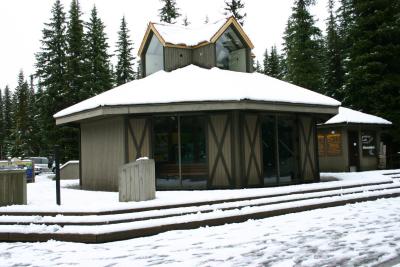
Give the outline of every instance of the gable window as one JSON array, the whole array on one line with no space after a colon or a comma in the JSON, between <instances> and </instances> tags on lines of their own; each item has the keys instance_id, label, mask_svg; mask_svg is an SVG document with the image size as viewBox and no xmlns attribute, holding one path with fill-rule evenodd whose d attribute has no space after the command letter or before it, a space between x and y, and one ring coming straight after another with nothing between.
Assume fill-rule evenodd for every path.
<instances>
[{"instance_id":1,"label":"gable window","mask_svg":"<svg viewBox=\"0 0 400 267\"><path fill-rule=\"evenodd\" d=\"M163 47L156 36L153 34L147 50L145 56L145 62L146 76L147 76L160 70L164 70L163 55Z\"/></svg>"},{"instance_id":2,"label":"gable window","mask_svg":"<svg viewBox=\"0 0 400 267\"><path fill-rule=\"evenodd\" d=\"M221 36L216 43L216 59L217 67L223 69L242 72L246 72L246 48L244 44L235 31L232 27L229 27Z\"/></svg>"}]
</instances>

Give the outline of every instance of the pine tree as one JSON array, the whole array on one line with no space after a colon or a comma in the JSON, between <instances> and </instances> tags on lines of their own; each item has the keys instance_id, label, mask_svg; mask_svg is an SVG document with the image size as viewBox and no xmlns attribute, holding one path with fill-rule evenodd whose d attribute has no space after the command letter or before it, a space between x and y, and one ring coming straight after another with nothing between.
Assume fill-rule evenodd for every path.
<instances>
[{"instance_id":1,"label":"pine tree","mask_svg":"<svg viewBox=\"0 0 400 267\"><path fill-rule=\"evenodd\" d=\"M284 38L284 47L287 69L287 73L285 79L294 84L316 91L322 91L323 82L322 75L323 59L322 61L323 45L321 32L319 28L314 25L315 23L313 16L309 12L308 8L314 2L311 0L296 0L286 27Z\"/></svg>"},{"instance_id":2,"label":"pine tree","mask_svg":"<svg viewBox=\"0 0 400 267\"><path fill-rule=\"evenodd\" d=\"M3 93L1 89L0 90L0 160L4 159L4 157L5 153L4 152L5 146L4 123L4 110Z\"/></svg>"},{"instance_id":3,"label":"pine tree","mask_svg":"<svg viewBox=\"0 0 400 267\"><path fill-rule=\"evenodd\" d=\"M400 62L400 2L388 0L363 0L365 1L354 0L354 24L350 33L353 44L350 50L350 58L346 88L348 96L345 100L345 103L363 111L380 116L392 121L394 125L391 130L391 134L399 146L400 144Z\"/></svg>"},{"instance_id":4,"label":"pine tree","mask_svg":"<svg viewBox=\"0 0 400 267\"><path fill-rule=\"evenodd\" d=\"M283 79L281 66L280 57L277 51L277 50L276 46L272 46L271 49L270 55L269 55L267 64L266 65L266 69L264 69L265 74L272 77L279 79Z\"/></svg>"},{"instance_id":5,"label":"pine tree","mask_svg":"<svg viewBox=\"0 0 400 267\"><path fill-rule=\"evenodd\" d=\"M43 121L41 127L43 127L44 141L42 144L44 148L44 155L50 155L53 151L54 145L58 144L63 148L65 148L61 141L63 133L62 131L63 127L56 127L53 115L57 112L69 106L68 94L69 86L67 71L67 49L66 26L65 14L60 0L56 0L52 8L50 22L45 24L45 28L43 29L42 44L40 51L36 55L36 76L39 77L39 87L44 89L44 93L41 102Z\"/></svg>"},{"instance_id":6,"label":"pine tree","mask_svg":"<svg viewBox=\"0 0 400 267\"><path fill-rule=\"evenodd\" d=\"M102 21L98 16L96 7L94 6L91 12L91 15L89 21L86 25L87 30L85 38L85 41L87 45L86 50L86 69L88 72L86 83L88 96L94 96L112 88L113 85L110 58L111 57L108 53L109 46L107 42L107 38L105 32L105 27Z\"/></svg>"},{"instance_id":7,"label":"pine tree","mask_svg":"<svg viewBox=\"0 0 400 267\"><path fill-rule=\"evenodd\" d=\"M183 20L183 26L187 27L188 26L191 24L188 19L187 15L186 14Z\"/></svg>"},{"instance_id":8,"label":"pine tree","mask_svg":"<svg viewBox=\"0 0 400 267\"><path fill-rule=\"evenodd\" d=\"M81 19L81 13L79 4L78 0L72 0L69 12L69 19L67 27L66 37L67 41L67 77L69 85L67 94L67 98L69 101L68 105L72 105L83 100L89 96L84 92L85 78L84 49L85 45L84 42L84 38L83 23Z\"/></svg>"},{"instance_id":9,"label":"pine tree","mask_svg":"<svg viewBox=\"0 0 400 267\"><path fill-rule=\"evenodd\" d=\"M327 33L325 41L325 58L326 62L324 83L325 81L324 90L325 94L334 98L340 101L342 101L344 95L343 91L344 79L344 71L342 55L343 55L342 43L340 39L339 33L339 29L334 16L333 12L334 0L329 0L328 5L329 13L329 17L327 21Z\"/></svg>"},{"instance_id":10,"label":"pine tree","mask_svg":"<svg viewBox=\"0 0 400 267\"><path fill-rule=\"evenodd\" d=\"M32 146L32 142L31 138L33 130L29 122L29 93L28 84L25 79L22 70L18 76L18 85L14 93L14 124L11 135L13 142L11 146L11 155L14 157L25 157L29 156L33 154Z\"/></svg>"},{"instance_id":11,"label":"pine tree","mask_svg":"<svg viewBox=\"0 0 400 267\"><path fill-rule=\"evenodd\" d=\"M256 60L255 64L253 66L253 70L258 73L263 73L263 70L261 65L259 61L260 60Z\"/></svg>"},{"instance_id":12,"label":"pine tree","mask_svg":"<svg viewBox=\"0 0 400 267\"><path fill-rule=\"evenodd\" d=\"M204 24L208 24L209 22L209 17L210 16L206 15L204 20Z\"/></svg>"},{"instance_id":13,"label":"pine tree","mask_svg":"<svg viewBox=\"0 0 400 267\"><path fill-rule=\"evenodd\" d=\"M172 24L176 23L176 19L182 15L179 13L179 9L176 6L176 1L174 0L159 0L164 4L163 6L159 11L160 20L161 22L172 23Z\"/></svg>"},{"instance_id":14,"label":"pine tree","mask_svg":"<svg viewBox=\"0 0 400 267\"><path fill-rule=\"evenodd\" d=\"M268 60L269 56L268 49L266 48L264 53L263 56L263 73L266 74L267 74L266 72L268 68Z\"/></svg>"},{"instance_id":15,"label":"pine tree","mask_svg":"<svg viewBox=\"0 0 400 267\"><path fill-rule=\"evenodd\" d=\"M4 105L4 155L8 157L10 154L11 133L12 123L12 102L11 98L12 98L9 87L7 86L6 85L4 92L4 97L3 101Z\"/></svg>"},{"instance_id":16,"label":"pine tree","mask_svg":"<svg viewBox=\"0 0 400 267\"><path fill-rule=\"evenodd\" d=\"M133 49L133 45L130 39L129 32L124 16L121 21L120 31L118 33L117 51L117 55L118 61L116 67L116 84L121 85L135 79L134 64L135 57L132 54Z\"/></svg>"},{"instance_id":17,"label":"pine tree","mask_svg":"<svg viewBox=\"0 0 400 267\"><path fill-rule=\"evenodd\" d=\"M226 11L226 14L230 14L235 17L235 18L243 27L244 21L244 20L247 15L245 12L243 15L242 10L243 10L245 6L243 2L240 0L226 0L225 2L225 6L224 10Z\"/></svg>"}]
</instances>

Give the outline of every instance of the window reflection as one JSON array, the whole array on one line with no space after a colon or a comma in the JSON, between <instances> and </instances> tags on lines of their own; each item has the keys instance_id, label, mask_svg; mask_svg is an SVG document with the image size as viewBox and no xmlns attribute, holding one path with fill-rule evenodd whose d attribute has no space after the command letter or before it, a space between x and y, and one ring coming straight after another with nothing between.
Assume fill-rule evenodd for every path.
<instances>
[{"instance_id":1,"label":"window reflection","mask_svg":"<svg viewBox=\"0 0 400 267\"><path fill-rule=\"evenodd\" d=\"M154 157L156 164L156 182L157 188L163 189L167 189L180 187L178 156L178 122L177 117L159 117L154 119Z\"/></svg>"},{"instance_id":2,"label":"window reflection","mask_svg":"<svg viewBox=\"0 0 400 267\"><path fill-rule=\"evenodd\" d=\"M180 188L191 189L205 189L207 186L208 171L206 161L206 136L205 127L206 121L204 116L171 116L167 117L158 117L154 118L154 157L156 164L156 169L157 189L176 189ZM180 169L178 163L181 162Z\"/></svg>"},{"instance_id":3,"label":"window reflection","mask_svg":"<svg viewBox=\"0 0 400 267\"><path fill-rule=\"evenodd\" d=\"M163 62L163 47L156 36L153 34L145 56L145 62L146 76L156 72L164 69Z\"/></svg>"},{"instance_id":4,"label":"window reflection","mask_svg":"<svg viewBox=\"0 0 400 267\"><path fill-rule=\"evenodd\" d=\"M237 71L242 72L246 72L246 51L245 47L243 43L232 27L229 27L221 36L216 43L216 57L217 67L223 69Z\"/></svg>"},{"instance_id":5,"label":"window reflection","mask_svg":"<svg viewBox=\"0 0 400 267\"><path fill-rule=\"evenodd\" d=\"M263 161L264 181L265 186L271 185L286 184L294 182L297 178L297 159L296 161L297 145L296 141L297 133L295 117L268 115L263 117L262 124Z\"/></svg>"}]
</instances>

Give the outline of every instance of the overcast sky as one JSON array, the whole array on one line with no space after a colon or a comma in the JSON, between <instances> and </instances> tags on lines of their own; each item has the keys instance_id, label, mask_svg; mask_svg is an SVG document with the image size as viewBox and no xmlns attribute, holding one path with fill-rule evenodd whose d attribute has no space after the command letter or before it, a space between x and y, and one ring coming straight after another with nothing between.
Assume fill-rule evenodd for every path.
<instances>
[{"instance_id":1,"label":"overcast sky","mask_svg":"<svg viewBox=\"0 0 400 267\"><path fill-rule=\"evenodd\" d=\"M20 69L24 71L26 75L30 75L34 70L35 59L34 54L39 51L43 27L50 17L50 10L55 0L0 0L0 88L3 89L7 84L13 89L16 85L17 76ZM80 0L84 21L88 18L91 9L95 3L101 18L106 26L106 32L109 39L110 52L114 52L121 17L125 15L136 52L138 48L149 21L158 22L158 10L161 6L160 0ZM244 0L247 16L244 28L255 46L254 52L259 60L266 49L275 44L280 48L282 43L282 37L294 0ZM207 14L211 22L223 17L224 0L176 0L182 14L187 16L191 24L202 24ZM312 7L311 11L318 20L318 27L325 29L325 20L327 16L327 0L318 0L316 6ZM71 0L62 0L66 13L69 9Z\"/></svg>"}]
</instances>

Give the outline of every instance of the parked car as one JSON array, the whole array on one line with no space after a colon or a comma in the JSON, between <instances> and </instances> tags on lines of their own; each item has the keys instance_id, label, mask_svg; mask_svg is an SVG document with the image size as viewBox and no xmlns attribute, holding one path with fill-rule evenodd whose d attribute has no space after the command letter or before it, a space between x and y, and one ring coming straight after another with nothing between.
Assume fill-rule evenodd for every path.
<instances>
[{"instance_id":1,"label":"parked car","mask_svg":"<svg viewBox=\"0 0 400 267\"><path fill-rule=\"evenodd\" d=\"M36 175L42 173L42 172L46 172L50 171L49 167L48 166L49 161L48 158L44 157L30 157L29 159L33 161L34 162L34 166L35 172Z\"/></svg>"}]
</instances>

